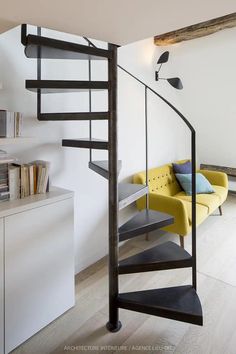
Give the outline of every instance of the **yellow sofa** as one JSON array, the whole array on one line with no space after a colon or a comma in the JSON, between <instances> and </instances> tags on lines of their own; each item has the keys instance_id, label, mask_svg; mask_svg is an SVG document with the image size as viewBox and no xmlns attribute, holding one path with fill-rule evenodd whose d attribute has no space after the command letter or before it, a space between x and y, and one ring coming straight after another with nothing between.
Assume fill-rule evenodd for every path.
<instances>
[{"instance_id":1,"label":"yellow sofa","mask_svg":"<svg viewBox=\"0 0 236 354\"><path fill-rule=\"evenodd\" d=\"M175 220L174 224L171 225L164 228L166 231L179 234L180 238L180 243L184 248L184 238L191 230L191 196L187 196L185 192L183 192L177 180L173 171L172 164L167 164L163 166L151 169L148 171L149 199L149 208L155 210L173 215ZM196 200L197 201L196 210L197 225L201 224L208 216L218 208L219 208L221 216L222 212L221 206L227 198L228 190L228 179L225 173L206 170L197 170L206 177L213 186L215 193L209 194L198 194ZM133 183L142 184L146 184L146 175L144 171L133 176ZM145 197L141 197L137 202L138 209L141 210L145 208ZM182 160L175 163L182 163L187 160Z\"/></svg>"}]
</instances>

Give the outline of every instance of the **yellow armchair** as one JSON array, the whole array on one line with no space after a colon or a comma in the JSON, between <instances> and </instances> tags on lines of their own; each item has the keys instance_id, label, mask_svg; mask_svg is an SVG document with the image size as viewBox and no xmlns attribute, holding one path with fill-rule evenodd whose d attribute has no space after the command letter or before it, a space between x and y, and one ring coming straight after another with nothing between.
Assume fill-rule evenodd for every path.
<instances>
[{"instance_id":1,"label":"yellow armchair","mask_svg":"<svg viewBox=\"0 0 236 354\"><path fill-rule=\"evenodd\" d=\"M163 229L169 232L176 233L180 236L181 245L184 246L183 237L190 233L191 229L191 196L186 196L185 192L183 192L177 180L173 171L172 164L168 164L157 168L150 169L148 172L149 200L149 208L155 210L173 215L175 220L174 224L168 226ZM209 194L201 194L197 195L196 213L197 219L197 226L201 223L214 211L218 208L222 214L221 206L227 197L228 189L228 179L226 173L204 170L199 170L209 181L213 186L215 193ZM141 172L133 176L133 182L139 184L146 184L146 176L145 172ZM146 206L144 196L137 201L137 208L142 211ZM176 163L182 163L187 160L183 160Z\"/></svg>"}]
</instances>

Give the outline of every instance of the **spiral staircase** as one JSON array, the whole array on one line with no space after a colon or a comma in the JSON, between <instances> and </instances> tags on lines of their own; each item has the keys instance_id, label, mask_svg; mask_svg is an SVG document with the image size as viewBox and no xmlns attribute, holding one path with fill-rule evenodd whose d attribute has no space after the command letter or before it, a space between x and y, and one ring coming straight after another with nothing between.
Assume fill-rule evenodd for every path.
<instances>
[{"instance_id":1,"label":"spiral staircase","mask_svg":"<svg viewBox=\"0 0 236 354\"><path fill-rule=\"evenodd\" d=\"M102 177L108 180L109 194L109 319L107 325L108 331L115 332L122 328L119 319L119 308L140 312L198 325L202 325L203 319L201 305L196 290L196 201L195 178L195 131L185 117L169 102L155 91L125 69L117 65L117 46L108 43L108 49L96 48L89 39L85 38L86 45L68 42L41 36L41 28L37 28L37 35L27 34L27 25L22 25L22 43L25 47L25 55L29 58L37 58L37 80L26 80L26 89L35 92L37 96L37 118L41 121L88 121L90 128L89 138L67 139L62 140L62 146L69 148L89 149L90 153L89 168ZM166 226L174 222L173 216L148 209L148 167L146 161L146 186L128 183L118 183L118 175L121 168L121 162L117 158L117 72L119 67L145 87L145 106L147 111L147 91L152 92L166 103L187 124L192 134L192 182L192 255L173 242L166 242L120 261L119 260L119 242L124 241ZM124 293L119 293L119 275L180 268L192 267L192 284L188 285ZM41 80L41 61L50 59L71 59L80 61L87 60L89 64L88 81ZM45 94L63 92L85 91L89 92L89 112L46 113L41 111L41 97ZM123 225L118 226L118 212L143 196L147 198L146 209L138 213ZM108 94L108 110L103 112L95 112L91 110L91 94L92 90L106 90ZM108 81L91 81L91 60L108 60ZM91 124L93 120L106 120L108 124L108 140L100 140L92 137ZM92 160L92 151L95 149L108 151L108 160L96 161Z\"/></svg>"}]
</instances>

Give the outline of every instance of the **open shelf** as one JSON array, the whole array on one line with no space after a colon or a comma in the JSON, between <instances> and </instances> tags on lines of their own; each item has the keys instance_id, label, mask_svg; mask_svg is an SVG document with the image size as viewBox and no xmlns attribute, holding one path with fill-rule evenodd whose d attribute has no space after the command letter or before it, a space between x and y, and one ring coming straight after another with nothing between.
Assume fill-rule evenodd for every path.
<instances>
[{"instance_id":1,"label":"open shelf","mask_svg":"<svg viewBox=\"0 0 236 354\"><path fill-rule=\"evenodd\" d=\"M8 145L12 145L26 143L31 143L35 142L35 138L31 137L13 137L9 138L0 138L0 146Z\"/></svg>"}]
</instances>

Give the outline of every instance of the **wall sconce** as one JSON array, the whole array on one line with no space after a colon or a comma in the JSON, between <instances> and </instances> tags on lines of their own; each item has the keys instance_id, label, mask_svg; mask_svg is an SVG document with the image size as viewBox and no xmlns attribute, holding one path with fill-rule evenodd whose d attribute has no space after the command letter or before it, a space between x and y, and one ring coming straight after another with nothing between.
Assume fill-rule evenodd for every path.
<instances>
[{"instance_id":1,"label":"wall sconce","mask_svg":"<svg viewBox=\"0 0 236 354\"><path fill-rule=\"evenodd\" d=\"M159 73L163 64L167 62L169 58L169 53L170 52L166 51L160 57L157 62L158 65L160 65L159 69L156 71L155 72L155 80L157 81L161 80L165 80L169 82L168 83L176 89L180 89L179 90L183 89L183 85L181 81L178 77L170 78L165 78L159 77Z\"/></svg>"}]
</instances>

